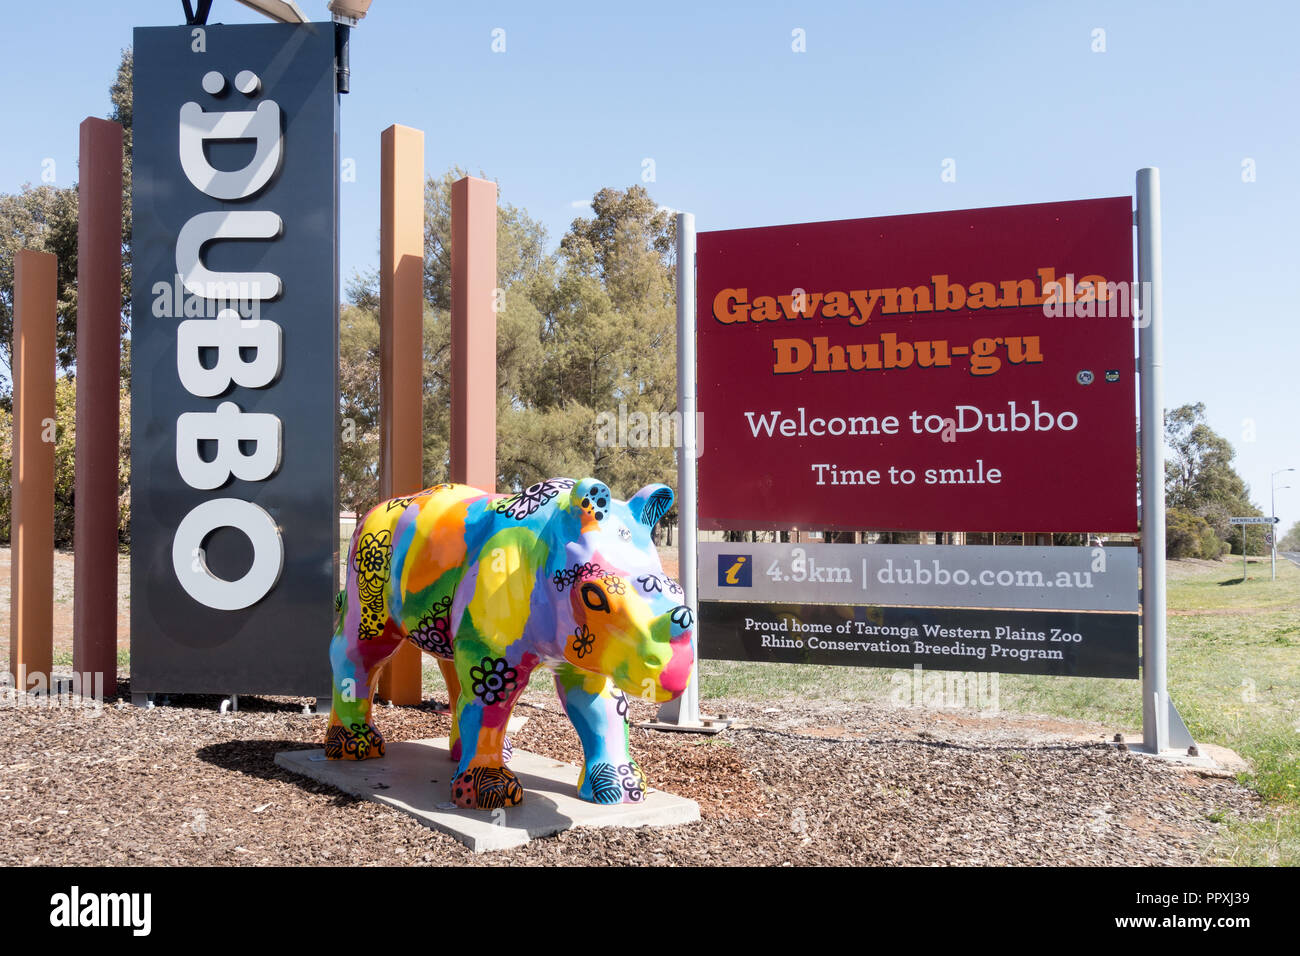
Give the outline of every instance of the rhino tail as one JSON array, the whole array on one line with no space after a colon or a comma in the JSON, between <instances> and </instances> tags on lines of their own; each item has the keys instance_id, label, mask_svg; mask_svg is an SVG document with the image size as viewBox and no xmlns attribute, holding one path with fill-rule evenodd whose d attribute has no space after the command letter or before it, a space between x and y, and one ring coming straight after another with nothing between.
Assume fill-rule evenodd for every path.
<instances>
[{"instance_id":1,"label":"rhino tail","mask_svg":"<svg viewBox=\"0 0 1300 956\"><path fill-rule=\"evenodd\" d=\"M344 588L338 592L334 600L335 613L340 616L340 627L342 627L342 616L346 613L347 603L347 582L351 578L358 541L364 524L364 519L359 516L350 539L344 571Z\"/></svg>"}]
</instances>

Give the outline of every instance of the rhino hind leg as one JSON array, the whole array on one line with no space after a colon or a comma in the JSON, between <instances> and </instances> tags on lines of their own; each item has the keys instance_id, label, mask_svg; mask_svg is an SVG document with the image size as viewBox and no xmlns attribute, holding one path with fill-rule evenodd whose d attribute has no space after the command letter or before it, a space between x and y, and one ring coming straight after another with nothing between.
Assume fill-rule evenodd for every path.
<instances>
[{"instance_id":1,"label":"rhino hind leg","mask_svg":"<svg viewBox=\"0 0 1300 956\"><path fill-rule=\"evenodd\" d=\"M452 783L452 801L458 806L465 808L491 810L519 805L523 798L523 791L515 774L505 767L477 766L469 769L457 777Z\"/></svg>"},{"instance_id":2,"label":"rhino hind leg","mask_svg":"<svg viewBox=\"0 0 1300 956\"><path fill-rule=\"evenodd\" d=\"M514 705L524 690L538 659L529 653L513 668L504 657L480 656L458 648L455 664L459 691L455 713L454 741L459 748L457 770L451 786L451 799L457 806L470 809L494 810L518 805L525 794L515 774L505 766L511 748L505 730Z\"/></svg>"},{"instance_id":3,"label":"rhino hind leg","mask_svg":"<svg viewBox=\"0 0 1300 956\"><path fill-rule=\"evenodd\" d=\"M372 721L372 700L384 665L403 643L404 636L390 616L387 595L392 552L390 531L380 525L376 508L354 534L349 553L347 582L338 602L338 622L330 647L333 689L331 714L325 742L325 754L328 759L359 760L381 757L385 754L384 738Z\"/></svg>"},{"instance_id":4,"label":"rhino hind leg","mask_svg":"<svg viewBox=\"0 0 1300 956\"><path fill-rule=\"evenodd\" d=\"M459 722L454 719L461 690L453 661L443 658L438 658L438 665L448 691L448 707L453 716L453 724L449 739L449 760L459 763L463 751L459 734ZM508 735L503 740L502 755L503 762L508 763L513 755L513 745Z\"/></svg>"},{"instance_id":5,"label":"rhino hind leg","mask_svg":"<svg viewBox=\"0 0 1300 956\"><path fill-rule=\"evenodd\" d=\"M378 638L364 643L352 642L344 634L336 634L331 645L331 659L333 671L333 694L331 714L325 742L325 756L329 759L364 760L385 756L384 738L373 722L372 700L382 668L402 642L395 636L386 642ZM385 643L392 645L385 654Z\"/></svg>"},{"instance_id":6,"label":"rhino hind leg","mask_svg":"<svg viewBox=\"0 0 1300 956\"><path fill-rule=\"evenodd\" d=\"M325 746L326 759L344 759L361 760L383 756L385 752L385 746L382 734L370 723L355 723L348 727L332 722L327 731Z\"/></svg>"}]
</instances>

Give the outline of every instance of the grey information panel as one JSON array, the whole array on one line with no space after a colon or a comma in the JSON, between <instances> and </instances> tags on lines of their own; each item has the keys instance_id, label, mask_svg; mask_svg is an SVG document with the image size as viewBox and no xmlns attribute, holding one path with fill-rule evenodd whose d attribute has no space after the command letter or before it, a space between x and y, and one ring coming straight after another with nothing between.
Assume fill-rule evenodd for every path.
<instances>
[{"instance_id":1,"label":"grey information panel","mask_svg":"<svg viewBox=\"0 0 1300 956\"><path fill-rule=\"evenodd\" d=\"M328 660L337 572L337 99L333 24L139 28L134 33L131 658L132 692L327 695L331 685Z\"/></svg>"},{"instance_id":2,"label":"grey information panel","mask_svg":"<svg viewBox=\"0 0 1300 956\"><path fill-rule=\"evenodd\" d=\"M1138 554L1135 548L914 545L795 544L766 543L744 544L707 542L700 544L699 591L701 600L796 604L840 604L1131 612L1138 611Z\"/></svg>"}]
</instances>

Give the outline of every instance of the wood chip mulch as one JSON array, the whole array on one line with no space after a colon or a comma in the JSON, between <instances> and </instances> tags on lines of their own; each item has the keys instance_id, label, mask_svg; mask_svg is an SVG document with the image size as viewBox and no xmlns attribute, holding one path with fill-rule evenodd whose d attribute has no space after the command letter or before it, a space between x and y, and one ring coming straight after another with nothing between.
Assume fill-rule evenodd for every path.
<instances>
[{"instance_id":1,"label":"wood chip mulch","mask_svg":"<svg viewBox=\"0 0 1300 956\"><path fill-rule=\"evenodd\" d=\"M0 865L401 865L881 865L991 864L1158 865L1202 863L1227 819L1260 817L1258 797L1231 778L1200 775L1117 750L1103 742L1103 733L1064 735L1059 726L1007 715L956 720L946 714L873 705L780 701L764 706L710 700L708 709L741 719L743 726L713 737L633 729L633 751L654 786L699 801L702 821L669 829L576 830L505 852L474 855L451 838L423 828L405 814L290 774L273 764L276 751L319 747L326 718L301 714L303 700L241 697L238 714L218 714L219 697L182 697L148 711L108 705L98 714L70 707L0 709ZM556 703L534 695L516 711L530 719L513 737L514 746L574 763L581 758L577 738ZM427 704L419 708L381 708L376 721L389 741L447 735L450 718ZM651 719L654 708L636 700L636 719Z\"/></svg>"}]
</instances>

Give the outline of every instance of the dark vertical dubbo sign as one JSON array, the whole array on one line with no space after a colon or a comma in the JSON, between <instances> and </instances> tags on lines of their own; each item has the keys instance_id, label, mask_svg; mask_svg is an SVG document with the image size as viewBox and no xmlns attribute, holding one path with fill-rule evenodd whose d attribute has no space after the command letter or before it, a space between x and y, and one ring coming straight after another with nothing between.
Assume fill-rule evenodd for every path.
<instances>
[{"instance_id":1,"label":"dark vertical dubbo sign","mask_svg":"<svg viewBox=\"0 0 1300 956\"><path fill-rule=\"evenodd\" d=\"M134 34L132 434L132 692L264 693L311 696L329 694L328 650L337 582L337 116L334 27L330 24L138 28Z\"/></svg>"}]
</instances>

